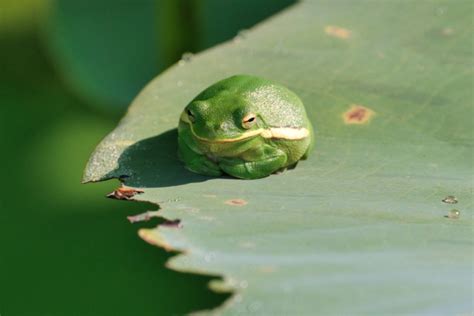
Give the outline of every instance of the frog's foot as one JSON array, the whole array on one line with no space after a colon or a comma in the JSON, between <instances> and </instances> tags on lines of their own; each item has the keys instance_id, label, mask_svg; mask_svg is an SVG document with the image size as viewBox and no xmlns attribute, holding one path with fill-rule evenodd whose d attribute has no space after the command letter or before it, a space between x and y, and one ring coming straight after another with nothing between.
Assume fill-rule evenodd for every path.
<instances>
[{"instance_id":1,"label":"frog's foot","mask_svg":"<svg viewBox=\"0 0 474 316\"><path fill-rule=\"evenodd\" d=\"M245 179L255 179L262 178L268 176L283 167L287 160L286 154L282 153L282 154L265 158L266 159L255 161L245 161L241 159L232 159L226 158L221 161L219 165L222 170L226 173L234 177Z\"/></svg>"},{"instance_id":2,"label":"frog's foot","mask_svg":"<svg viewBox=\"0 0 474 316\"><path fill-rule=\"evenodd\" d=\"M204 175L211 176L221 176L222 172L217 163L211 160L207 157L193 150L182 138L178 137L178 155L179 159L185 163L185 168L193 172Z\"/></svg>"},{"instance_id":3,"label":"frog's foot","mask_svg":"<svg viewBox=\"0 0 474 316\"><path fill-rule=\"evenodd\" d=\"M193 160L186 162L185 163L185 167L189 170L196 173L209 176L218 176L222 175L222 171L218 165L204 156L198 156L193 159Z\"/></svg>"}]
</instances>

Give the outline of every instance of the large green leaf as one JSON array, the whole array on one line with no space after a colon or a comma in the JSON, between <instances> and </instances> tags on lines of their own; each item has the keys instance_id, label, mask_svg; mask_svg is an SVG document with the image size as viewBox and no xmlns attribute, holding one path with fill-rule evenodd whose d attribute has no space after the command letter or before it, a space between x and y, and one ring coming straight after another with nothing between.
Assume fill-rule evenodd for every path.
<instances>
[{"instance_id":1,"label":"large green leaf","mask_svg":"<svg viewBox=\"0 0 474 316\"><path fill-rule=\"evenodd\" d=\"M182 62L154 80L138 96L123 121L99 146L89 161L84 181L96 181L127 175L126 185L143 189L134 199L159 204L161 217L181 220L181 226L163 225L139 232L142 238L161 247L183 251L168 262L171 268L182 271L223 275L223 280L211 284L215 290L233 290L235 294L219 311L228 314L360 314L375 313L458 314L472 312L472 173L473 169L471 4L467 1L445 2L308 1L299 4L233 41ZM176 125L180 111L191 98L211 83L237 73L260 75L285 84L302 97L316 130L316 145L312 156L290 171L258 180L249 181L230 178L206 178L186 171L176 157ZM444 217L453 206L440 201L447 195L456 195L461 216L457 219ZM346 111L353 111L352 119L344 120Z\"/></svg>"},{"instance_id":2,"label":"large green leaf","mask_svg":"<svg viewBox=\"0 0 474 316\"><path fill-rule=\"evenodd\" d=\"M43 26L43 32L49 52L57 68L73 89L87 100L106 109L125 107L144 84L166 65L164 53L160 46L161 42L157 41L159 29L155 20L155 10L157 10L154 0L142 0L138 5L128 1L100 0L94 1L55 0L51 3L48 17ZM170 33L175 29L171 28Z\"/></svg>"}]
</instances>

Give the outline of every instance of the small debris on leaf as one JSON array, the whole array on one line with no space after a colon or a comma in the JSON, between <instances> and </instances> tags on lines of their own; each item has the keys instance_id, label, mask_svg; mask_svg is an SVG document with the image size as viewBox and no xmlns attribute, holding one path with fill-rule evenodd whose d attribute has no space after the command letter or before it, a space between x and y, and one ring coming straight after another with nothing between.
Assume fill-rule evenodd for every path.
<instances>
[{"instance_id":1,"label":"small debris on leaf","mask_svg":"<svg viewBox=\"0 0 474 316\"><path fill-rule=\"evenodd\" d=\"M447 196L441 201L448 204L454 204L458 203L458 201L456 197L451 195Z\"/></svg>"},{"instance_id":2,"label":"small debris on leaf","mask_svg":"<svg viewBox=\"0 0 474 316\"><path fill-rule=\"evenodd\" d=\"M135 195L143 193L144 191L132 188L124 187L123 186L108 194L107 197L110 198L121 200L129 200Z\"/></svg>"}]
</instances>

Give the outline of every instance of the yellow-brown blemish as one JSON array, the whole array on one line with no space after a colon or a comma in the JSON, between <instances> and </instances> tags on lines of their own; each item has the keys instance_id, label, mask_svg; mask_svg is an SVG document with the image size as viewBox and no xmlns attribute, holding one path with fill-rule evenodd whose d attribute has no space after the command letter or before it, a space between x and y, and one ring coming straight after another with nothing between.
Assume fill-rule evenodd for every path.
<instances>
[{"instance_id":1,"label":"yellow-brown blemish","mask_svg":"<svg viewBox=\"0 0 474 316\"><path fill-rule=\"evenodd\" d=\"M330 25L325 27L325 33L329 35L330 36L336 37L342 39L348 39L351 35L351 31L347 29L341 27L335 26L330 26Z\"/></svg>"},{"instance_id":2,"label":"yellow-brown blemish","mask_svg":"<svg viewBox=\"0 0 474 316\"><path fill-rule=\"evenodd\" d=\"M449 27L445 27L447 28L444 28L441 30L441 34L444 36L450 36L454 34L454 29L453 29Z\"/></svg>"},{"instance_id":3,"label":"yellow-brown blemish","mask_svg":"<svg viewBox=\"0 0 474 316\"><path fill-rule=\"evenodd\" d=\"M172 250L172 247L160 236L156 230L157 229L140 229L138 232L139 237L148 243L155 246L160 247L168 251Z\"/></svg>"},{"instance_id":4,"label":"yellow-brown blemish","mask_svg":"<svg viewBox=\"0 0 474 316\"><path fill-rule=\"evenodd\" d=\"M345 123L348 124L364 124L368 122L375 114L375 112L368 108L361 105L353 104L349 110L344 113L343 114L343 118Z\"/></svg>"},{"instance_id":5,"label":"yellow-brown blemish","mask_svg":"<svg viewBox=\"0 0 474 316\"><path fill-rule=\"evenodd\" d=\"M233 206L243 206L247 204L248 202L246 200L240 199L232 199L225 201L225 205L226 204Z\"/></svg>"}]
</instances>

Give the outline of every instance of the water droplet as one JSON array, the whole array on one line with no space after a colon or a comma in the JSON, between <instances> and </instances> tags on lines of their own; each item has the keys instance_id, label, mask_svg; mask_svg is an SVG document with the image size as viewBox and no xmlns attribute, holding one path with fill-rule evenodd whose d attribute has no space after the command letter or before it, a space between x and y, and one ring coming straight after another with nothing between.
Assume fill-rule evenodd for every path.
<instances>
[{"instance_id":1,"label":"water droplet","mask_svg":"<svg viewBox=\"0 0 474 316\"><path fill-rule=\"evenodd\" d=\"M240 287L243 288L247 288L248 286L248 282L244 280L240 282Z\"/></svg>"},{"instance_id":2,"label":"water droplet","mask_svg":"<svg viewBox=\"0 0 474 316\"><path fill-rule=\"evenodd\" d=\"M240 30L237 34L233 39L234 44L235 43L238 43L245 39L248 35L248 31L246 30Z\"/></svg>"},{"instance_id":3,"label":"water droplet","mask_svg":"<svg viewBox=\"0 0 474 316\"><path fill-rule=\"evenodd\" d=\"M440 8L437 8L437 14L439 15L443 15L445 13L446 9L442 7L438 7Z\"/></svg>"},{"instance_id":4,"label":"water droplet","mask_svg":"<svg viewBox=\"0 0 474 316\"><path fill-rule=\"evenodd\" d=\"M458 203L458 201L456 197L451 195L449 195L445 197L442 201L443 202L449 204L454 204Z\"/></svg>"},{"instance_id":5,"label":"water droplet","mask_svg":"<svg viewBox=\"0 0 474 316\"><path fill-rule=\"evenodd\" d=\"M453 209L449 211L447 216L445 217L452 219L458 219L460 216L460 211L456 209Z\"/></svg>"},{"instance_id":6,"label":"water droplet","mask_svg":"<svg viewBox=\"0 0 474 316\"><path fill-rule=\"evenodd\" d=\"M237 294L237 295L234 296L234 301L237 302L237 303L242 301L242 295Z\"/></svg>"},{"instance_id":7,"label":"water droplet","mask_svg":"<svg viewBox=\"0 0 474 316\"><path fill-rule=\"evenodd\" d=\"M184 66L184 65L192 60L194 56L192 53L188 52L184 53L178 63L179 66Z\"/></svg>"}]
</instances>

